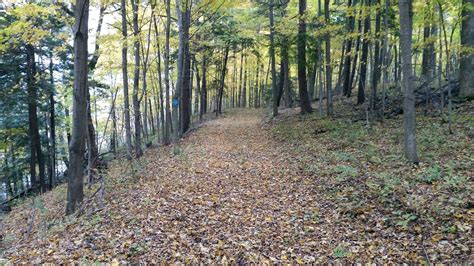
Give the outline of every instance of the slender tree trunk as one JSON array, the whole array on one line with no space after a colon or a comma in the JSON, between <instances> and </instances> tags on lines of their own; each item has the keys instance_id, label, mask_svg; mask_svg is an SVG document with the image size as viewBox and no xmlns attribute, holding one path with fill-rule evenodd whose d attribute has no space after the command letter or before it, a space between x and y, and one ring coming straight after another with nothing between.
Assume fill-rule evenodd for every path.
<instances>
[{"instance_id":1,"label":"slender tree trunk","mask_svg":"<svg viewBox=\"0 0 474 266\"><path fill-rule=\"evenodd\" d=\"M194 67L196 75L196 86L195 101L195 107L194 105L195 115L196 115L200 113L199 104L201 93L201 78L199 72L199 65L197 61L196 62L194 65Z\"/></svg>"},{"instance_id":2,"label":"slender tree trunk","mask_svg":"<svg viewBox=\"0 0 474 266\"><path fill-rule=\"evenodd\" d=\"M370 99L371 103L371 108L374 112L376 108L377 98L377 87L380 79L381 73L381 68L380 45L380 39L379 35L381 27L381 11L377 10L376 16L375 29L376 36L375 41L374 54L373 77L372 82L371 95ZM376 0L377 5L381 5L381 0Z\"/></svg>"},{"instance_id":3,"label":"slender tree trunk","mask_svg":"<svg viewBox=\"0 0 474 266\"><path fill-rule=\"evenodd\" d=\"M50 80L50 85L51 87L49 97L49 103L50 131L51 145L50 164L50 169L51 167L49 178L49 191L53 188L56 175L56 138L55 105L54 95L55 89L54 85L53 66L53 61L51 55L49 68Z\"/></svg>"},{"instance_id":4,"label":"slender tree trunk","mask_svg":"<svg viewBox=\"0 0 474 266\"><path fill-rule=\"evenodd\" d=\"M332 94L332 77L331 56L331 37L329 32L326 37L325 49L326 59L326 85L327 109L327 113L330 117L333 113ZM329 0L325 0L325 21L327 26L331 25L330 24L329 5Z\"/></svg>"},{"instance_id":5,"label":"slender tree trunk","mask_svg":"<svg viewBox=\"0 0 474 266\"><path fill-rule=\"evenodd\" d=\"M282 39L281 52L280 69L278 79L278 84L277 88L278 92L277 101L277 106L280 107L281 103L281 99L284 93L283 84L284 86L285 68L284 69L285 62L283 61L287 60L285 53L287 53L287 51L285 51L285 43L289 40L285 39L283 41Z\"/></svg>"},{"instance_id":6,"label":"slender tree trunk","mask_svg":"<svg viewBox=\"0 0 474 266\"><path fill-rule=\"evenodd\" d=\"M166 103L165 101L166 111L165 110L166 117L164 143L165 145L169 145L170 143L171 118L170 85L169 58L170 60L170 37L171 19L170 0L165 0L166 8L166 16L165 39L165 45L164 68L164 73L165 93Z\"/></svg>"},{"instance_id":7,"label":"slender tree trunk","mask_svg":"<svg viewBox=\"0 0 474 266\"><path fill-rule=\"evenodd\" d=\"M92 118L92 116L91 111L92 111L91 107L90 88L89 88L86 93L87 93L87 120L88 124L87 131L87 144L88 156L90 159L90 167L94 167L98 158L98 148L96 144L96 132Z\"/></svg>"},{"instance_id":8,"label":"slender tree trunk","mask_svg":"<svg viewBox=\"0 0 474 266\"><path fill-rule=\"evenodd\" d=\"M127 151L127 159L132 159L132 148L131 131L129 99L128 80L128 76L127 63L128 65L127 54L128 49L127 38L128 34L127 31L126 0L121 0L122 31L123 40L122 49L122 72L123 82L124 112L125 134L125 139Z\"/></svg>"},{"instance_id":9,"label":"slender tree trunk","mask_svg":"<svg viewBox=\"0 0 474 266\"><path fill-rule=\"evenodd\" d=\"M419 161L417 156L416 141L416 132L415 109L415 100L413 84L412 57L412 27L413 19L412 0L399 0L400 18L400 24L405 26L400 29L400 48L402 56L402 64L403 78L402 82L403 92L403 105L404 131L405 157L411 162L415 163Z\"/></svg>"},{"instance_id":10,"label":"slender tree trunk","mask_svg":"<svg viewBox=\"0 0 474 266\"><path fill-rule=\"evenodd\" d=\"M254 108L257 108L258 103L259 85L259 76L260 68L259 70L260 64L260 59L258 56L257 61L256 77L255 82L255 87L254 92L255 90L254 97Z\"/></svg>"},{"instance_id":11,"label":"slender tree trunk","mask_svg":"<svg viewBox=\"0 0 474 266\"><path fill-rule=\"evenodd\" d=\"M356 42L354 54L352 62L352 69L350 70L350 74L349 83L347 89L348 89L347 93L347 97L351 97L352 95L352 90L354 83L355 76L357 68L357 65L359 54L361 40L360 42L360 35L362 35L362 22L360 18L358 20L358 36ZM362 16L362 8L359 12L359 16Z\"/></svg>"},{"instance_id":12,"label":"slender tree trunk","mask_svg":"<svg viewBox=\"0 0 474 266\"><path fill-rule=\"evenodd\" d=\"M201 95L200 104L201 102L200 111L200 119L202 119L203 115L207 113L207 57L205 56L203 57L202 68L202 78Z\"/></svg>"},{"instance_id":13,"label":"slender tree trunk","mask_svg":"<svg viewBox=\"0 0 474 266\"><path fill-rule=\"evenodd\" d=\"M226 46L224 54L223 66L222 68L220 84L219 93L218 98L219 96L218 103L218 109L216 113L216 117L218 113L221 114L222 114L222 105L224 90L225 82L225 78L227 69L227 65L229 50L230 49L229 46Z\"/></svg>"},{"instance_id":14,"label":"slender tree trunk","mask_svg":"<svg viewBox=\"0 0 474 266\"><path fill-rule=\"evenodd\" d=\"M111 92L112 105L111 108L112 128L112 133L110 143L110 149L111 151L114 155L114 157L116 153L117 141L117 124L116 109L115 100L116 94L115 96L113 92Z\"/></svg>"},{"instance_id":15,"label":"slender tree trunk","mask_svg":"<svg viewBox=\"0 0 474 266\"><path fill-rule=\"evenodd\" d=\"M242 102L241 100L242 96L243 78L244 57L244 45L242 42L242 47L240 63L240 71L239 84L238 99L238 103L237 105L239 108L242 107Z\"/></svg>"},{"instance_id":16,"label":"slender tree trunk","mask_svg":"<svg viewBox=\"0 0 474 266\"><path fill-rule=\"evenodd\" d=\"M74 32L74 80L73 103L73 121L71 142L69 148L70 158L69 177L67 195L67 201L66 214L72 214L82 202L83 198L83 157L85 149L85 136L87 125L87 92L88 88L87 83L87 60L88 52L87 48L88 44L88 30L89 0L77 0L76 3Z\"/></svg>"},{"instance_id":17,"label":"slender tree trunk","mask_svg":"<svg viewBox=\"0 0 474 266\"><path fill-rule=\"evenodd\" d=\"M388 69L389 65L389 60L388 37L388 32L389 26L388 19L390 4L390 0L385 0L384 15L384 37L382 55L383 84L382 85L382 100L381 117L382 121L383 121L385 109L386 97L386 87L388 83L389 79L388 75L389 75Z\"/></svg>"},{"instance_id":18,"label":"slender tree trunk","mask_svg":"<svg viewBox=\"0 0 474 266\"><path fill-rule=\"evenodd\" d=\"M346 53L344 63L343 72L343 95L348 96L351 89L350 87L351 59L352 55L351 53L353 40L352 37L349 37L346 42ZM348 33L352 34L354 32L355 22L355 18L353 14L357 2L358 1L354 0L355 1L349 0L348 5L351 9L351 15L349 15L348 20Z\"/></svg>"},{"instance_id":19,"label":"slender tree trunk","mask_svg":"<svg viewBox=\"0 0 474 266\"><path fill-rule=\"evenodd\" d=\"M243 108L247 107L247 88L248 70L248 57L246 56L244 56L244 75L242 92L242 96L241 103Z\"/></svg>"},{"instance_id":20,"label":"slender tree trunk","mask_svg":"<svg viewBox=\"0 0 474 266\"><path fill-rule=\"evenodd\" d=\"M138 0L131 0L133 15L132 24L133 22L134 47L134 53L135 65L133 85L133 94L132 98L133 102L134 117L135 137L135 154L137 158L141 157L143 153L142 149L141 130L141 121L140 104L138 95L139 89L140 67L140 47L139 36L138 13L138 7L139 5Z\"/></svg>"},{"instance_id":21,"label":"slender tree trunk","mask_svg":"<svg viewBox=\"0 0 474 266\"><path fill-rule=\"evenodd\" d=\"M364 22L364 29L362 49L360 72L358 91L357 100L357 104L361 104L365 102L365 90L367 86L367 73L368 55L369 41L370 23L371 25L370 16L370 11L369 11L363 15L365 15ZM370 9L370 0L366 0L365 5Z\"/></svg>"},{"instance_id":22,"label":"slender tree trunk","mask_svg":"<svg viewBox=\"0 0 474 266\"><path fill-rule=\"evenodd\" d=\"M269 3L269 9L270 31L270 49L269 47L270 52L271 68L272 82L273 108L273 117L276 117L278 114L278 97L276 73L276 68L275 63L276 65L275 52L275 45L274 36L275 32L274 25L274 16L273 12L274 8L274 0L270 0Z\"/></svg>"},{"instance_id":23,"label":"slender tree trunk","mask_svg":"<svg viewBox=\"0 0 474 266\"><path fill-rule=\"evenodd\" d=\"M143 124L144 134L146 146L150 146L152 142L149 142L149 130L148 107L149 102L147 88L147 79L149 59L149 55L151 39L151 34L152 24L154 20L154 15L152 15L152 19L150 21L148 33L147 38L146 50L144 50L144 45L141 45L142 57L142 93L141 97L144 97L144 107ZM152 118L151 123L154 132L153 119ZM151 109L151 100L150 102L150 111ZM139 103L142 101L140 97Z\"/></svg>"},{"instance_id":24,"label":"slender tree trunk","mask_svg":"<svg viewBox=\"0 0 474 266\"><path fill-rule=\"evenodd\" d=\"M345 53L346 46L345 43L347 41L344 41L342 45L342 47L341 56L337 73L338 73L336 85L334 91L336 95L340 95L341 93L341 87L342 75L342 71L344 63Z\"/></svg>"},{"instance_id":25,"label":"slender tree trunk","mask_svg":"<svg viewBox=\"0 0 474 266\"><path fill-rule=\"evenodd\" d=\"M290 70L288 56L288 49L284 49L285 53L282 56L286 58L283 62L283 71L284 75L283 80L283 89L285 97L285 106L289 108L293 107L293 103L292 99L290 83Z\"/></svg>"}]
</instances>

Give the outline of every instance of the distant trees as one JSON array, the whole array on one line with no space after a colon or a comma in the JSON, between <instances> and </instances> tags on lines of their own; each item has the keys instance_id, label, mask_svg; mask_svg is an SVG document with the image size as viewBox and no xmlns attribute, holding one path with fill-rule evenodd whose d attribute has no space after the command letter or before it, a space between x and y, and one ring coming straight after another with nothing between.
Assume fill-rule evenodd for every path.
<instances>
[{"instance_id":1,"label":"distant trees","mask_svg":"<svg viewBox=\"0 0 474 266\"><path fill-rule=\"evenodd\" d=\"M81 145L73 117L82 116L82 83L74 84L78 98L72 95L73 50L69 43L73 40L83 52L83 31L71 37L69 26L72 6L60 1L7 4L0 25L0 109L4 115L0 117L0 151L2 175L0 190L6 190L9 198L22 193L47 190L73 176L78 180L78 162L87 169L90 182L94 181L94 167L101 167L109 158L109 148L114 157L139 158L147 147L159 143L168 145L184 136L194 123L204 119L209 112L223 113L232 108L270 108L273 116L277 116L280 108L300 107L303 114L312 112L311 101L318 101L320 115L337 116L341 109L351 113L352 120L365 120L369 128L372 121L403 114L405 119L405 149L408 160L416 162L415 105L424 105L424 114L442 114L447 109L451 115L457 94L466 99L472 98L473 78L469 71L473 68L473 0L424 2L420 0L400 1L399 10L392 0L355 0L341 1L317 0L310 4L303 0L293 3L286 0L251 1L244 6L239 1L122 0L118 2L102 1L91 2L91 10L98 13L94 53L89 55L86 97L86 147L80 161ZM80 195L74 194L71 210L78 206ZM120 10L120 18L111 16L109 10ZM83 69L78 56L76 69ZM71 143L70 158L66 150ZM449 126L454 121L448 114ZM104 23L109 19L115 19L114 23ZM78 79L84 72L76 72ZM77 191L80 185L72 183ZM90 2L81 0L83 6Z\"/></svg>"}]
</instances>

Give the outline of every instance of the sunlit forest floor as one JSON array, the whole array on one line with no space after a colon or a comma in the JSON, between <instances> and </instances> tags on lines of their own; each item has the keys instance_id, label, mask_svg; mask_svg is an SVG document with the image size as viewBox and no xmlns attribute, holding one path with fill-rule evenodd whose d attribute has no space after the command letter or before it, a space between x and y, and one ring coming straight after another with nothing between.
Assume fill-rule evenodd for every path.
<instances>
[{"instance_id":1,"label":"sunlit forest floor","mask_svg":"<svg viewBox=\"0 0 474 266\"><path fill-rule=\"evenodd\" d=\"M410 165L403 159L402 148L403 133L401 117L374 123L367 127L365 121L353 122L348 117L322 118L316 113L301 117L296 109L283 110L280 117L271 121L263 110L238 110L208 122L181 141L179 154L175 155L172 147L149 148L142 160L130 162L119 160L110 163L103 191L99 182L87 190L86 202L79 216L64 218L66 189L64 185L41 196L19 203L3 221L1 246L3 253L0 257L13 262L97 262L101 261L132 262L220 262L224 263L277 262L310 263L347 262L472 262L472 225L474 221L473 190L473 105L469 102L453 113L453 134L449 134L445 118L418 115L418 142L421 161L419 165Z\"/></svg>"}]
</instances>

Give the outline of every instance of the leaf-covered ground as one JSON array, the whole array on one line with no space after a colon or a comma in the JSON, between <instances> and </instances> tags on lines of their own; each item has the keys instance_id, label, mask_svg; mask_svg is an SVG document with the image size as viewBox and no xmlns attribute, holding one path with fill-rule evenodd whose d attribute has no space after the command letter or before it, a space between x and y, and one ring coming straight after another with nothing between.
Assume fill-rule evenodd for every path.
<instances>
[{"instance_id":1,"label":"leaf-covered ground","mask_svg":"<svg viewBox=\"0 0 474 266\"><path fill-rule=\"evenodd\" d=\"M191 263L204 262L242 263L259 262L325 263L330 262L451 262L472 261L473 185L473 133L472 112L457 114L454 135L447 134L436 118L421 118L420 149L423 163L416 167L406 163L400 153L401 120L394 119L368 129L358 123L351 124L343 119L321 119L317 114L302 117L289 110L276 121L262 123L263 112L240 110L236 113L209 122L181 142L179 155L174 155L172 146L149 149L141 161L117 161L110 165L106 179L104 195L96 192L98 184L88 190L87 206L79 218L64 218L65 185L36 198L33 205L31 198L20 204L4 219L0 258L14 262L68 262L73 261L158 262L162 261Z\"/></svg>"}]
</instances>

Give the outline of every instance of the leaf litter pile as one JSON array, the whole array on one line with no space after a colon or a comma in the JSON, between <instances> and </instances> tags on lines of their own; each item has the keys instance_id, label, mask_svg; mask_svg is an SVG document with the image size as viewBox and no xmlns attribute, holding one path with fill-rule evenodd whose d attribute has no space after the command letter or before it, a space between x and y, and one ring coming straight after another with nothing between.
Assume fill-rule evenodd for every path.
<instances>
[{"instance_id":1,"label":"leaf litter pile","mask_svg":"<svg viewBox=\"0 0 474 266\"><path fill-rule=\"evenodd\" d=\"M322 119L315 115L303 117L289 113L270 123L262 123L262 112L238 110L239 112L210 122L181 141L178 154L171 146L149 149L142 160L130 162L117 160L110 165L102 189L96 184L86 191L85 207L81 214L73 217L64 217L66 189L64 185L43 195L19 204L1 223L0 261L41 263L48 262L180 262L187 263L208 262L231 263L324 263L337 261L380 262L451 262L472 261L473 188L472 183L472 114L457 115L458 120L465 119L455 131L457 135L443 135L445 141L438 140L435 130L442 131L432 118L419 122L426 125L427 137L421 134L420 147L425 163L415 166L408 165L400 155L400 120L393 120L369 130L358 124L347 125L346 121Z\"/></svg>"}]
</instances>

